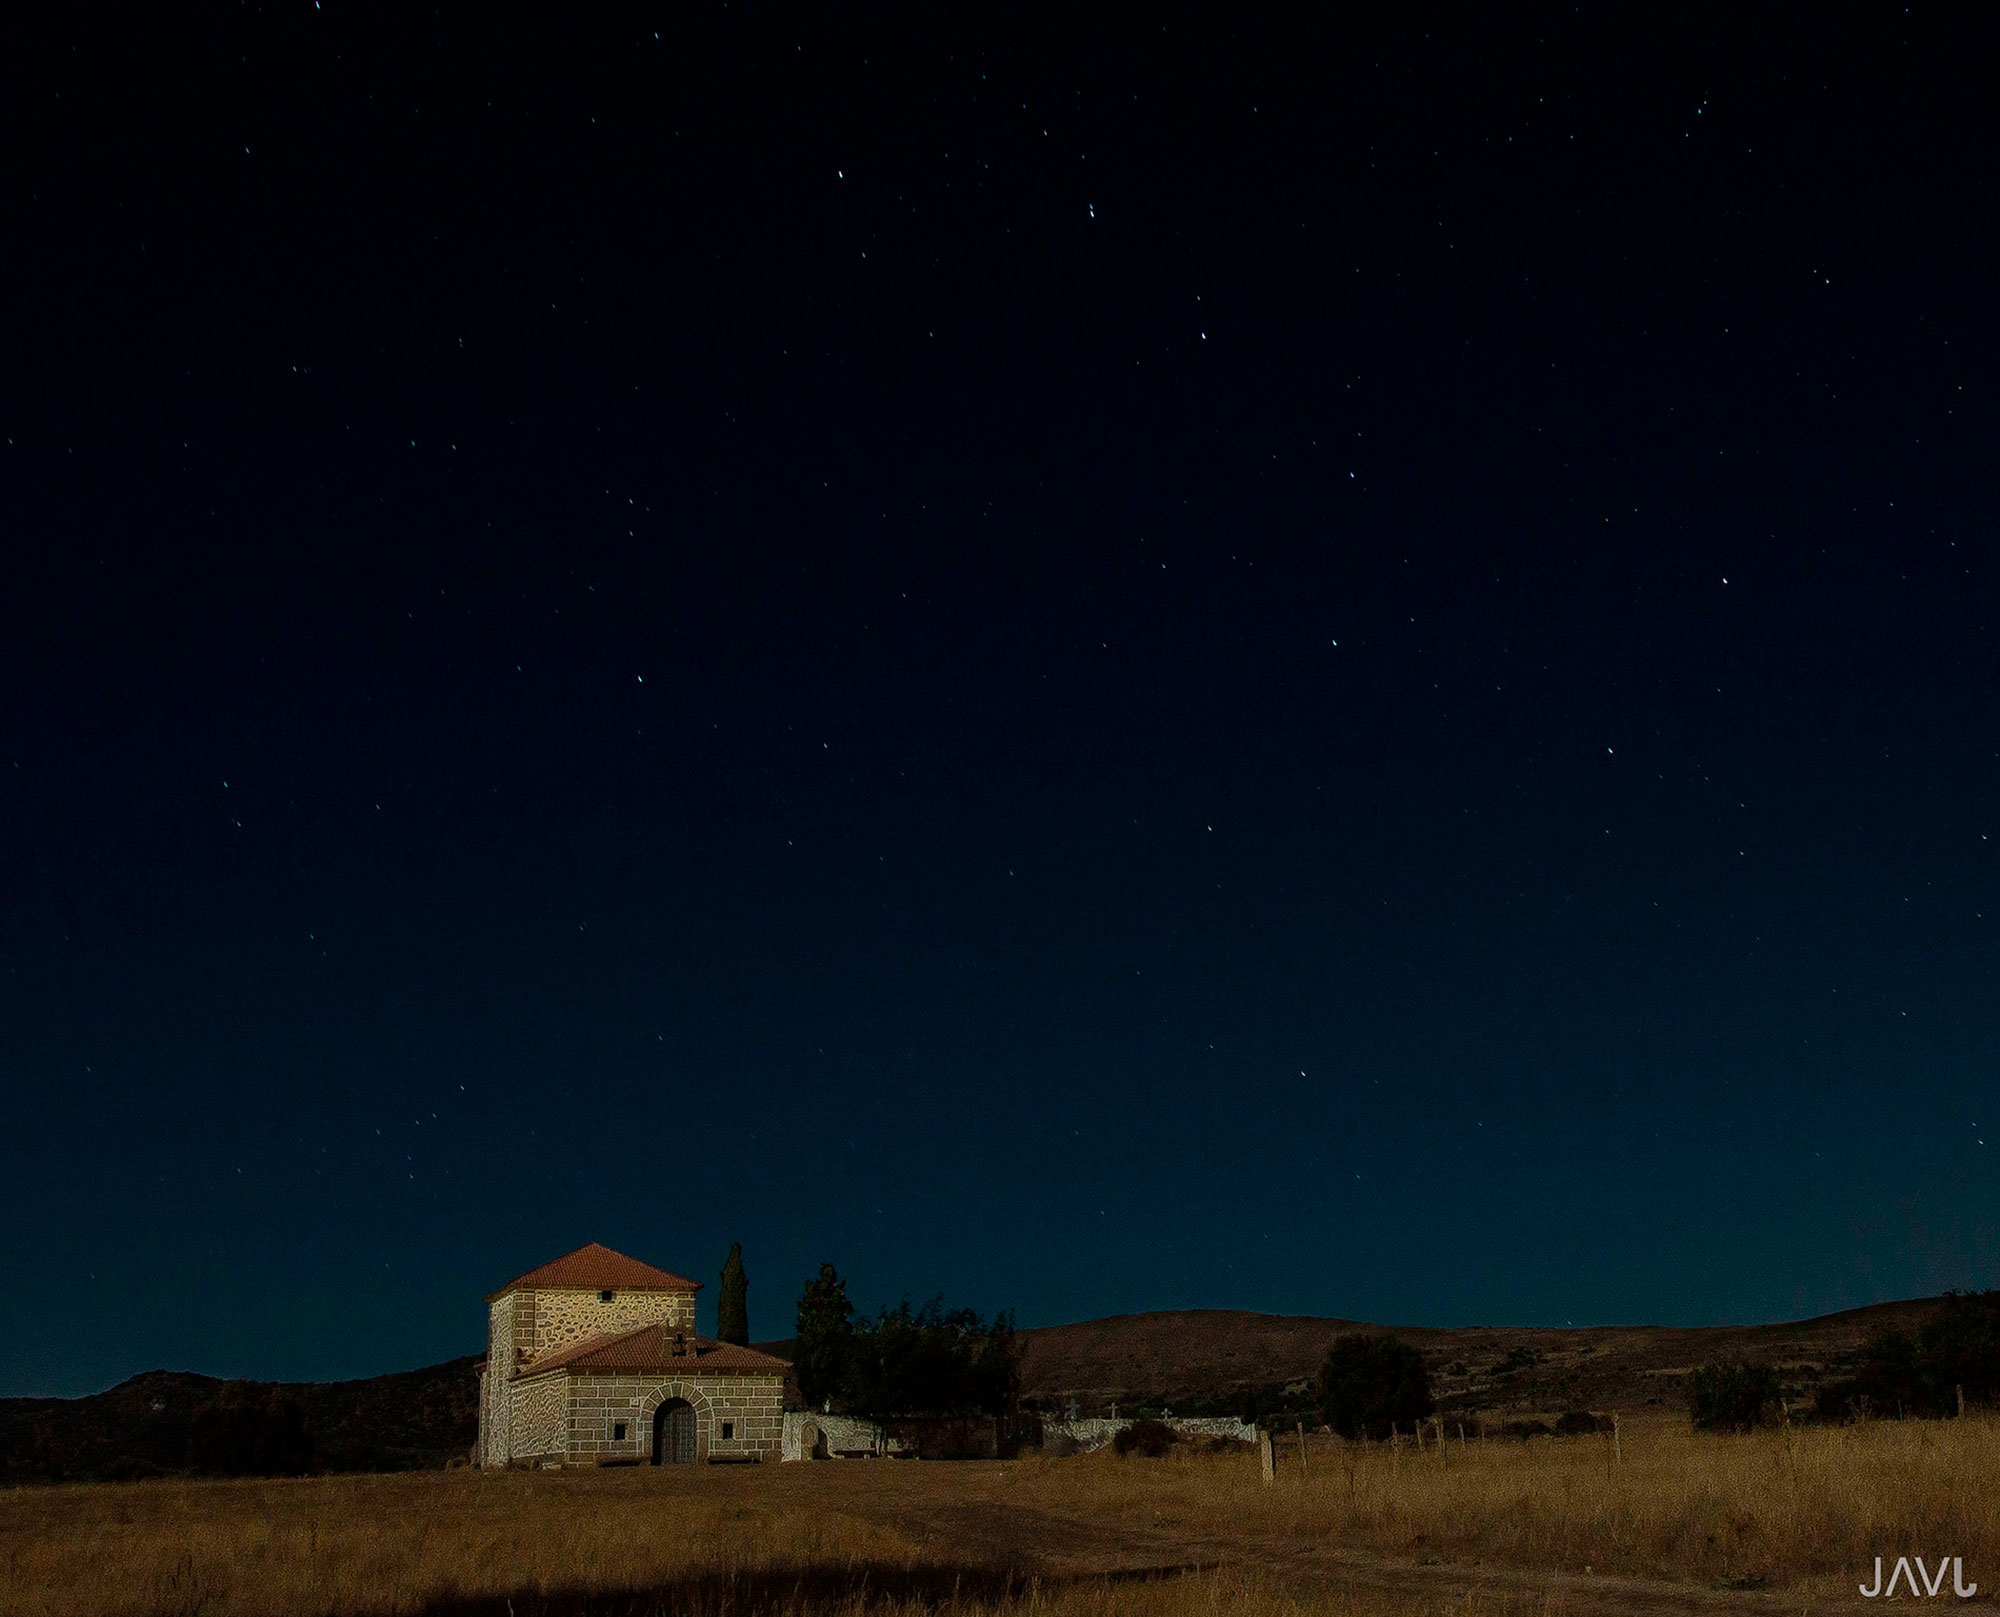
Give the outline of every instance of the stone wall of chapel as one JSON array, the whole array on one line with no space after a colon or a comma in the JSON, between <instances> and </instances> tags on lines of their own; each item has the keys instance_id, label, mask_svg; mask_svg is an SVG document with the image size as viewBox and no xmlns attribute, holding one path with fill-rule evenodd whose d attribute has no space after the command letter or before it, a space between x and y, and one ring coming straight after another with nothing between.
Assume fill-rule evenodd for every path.
<instances>
[{"instance_id":1,"label":"stone wall of chapel","mask_svg":"<svg viewBox=\"0 0 2000 1617\"><path fill-rule=\"evenodd\" d=\"M489 1304L489 1347L482 1385L479 1451L482 1466L506 1466L511 1454L510 1430L513 1403L509 1381L518 1361L518 1337L521 1294L511 1293Z\"/></svg>"},{"instance_id":2,"label":"stone wall of chapel","mask_svg":"<svg viewBox=\"0 0 2000 1617\"><path fill-rule=\"evenodd\" d=\"M477 1432L473 1455L474 1465L485 1467L496 1463L489 1452L493 1431L489 1395L492 1384L486 1368L482 1367L478 1374Z\"/></svg>"},{"instance_id":3,"label":"stone wall of chapel","mask_svg":"<svg viewBox=\"0 0 2000 1617\"><path fill-rule=\"evenodd\" d=\"M732 1457L778 1461L784 1434L782 1375L702 1375L697 1376L589 1375L550 1378L570 1381L566 1459L573 1464L593 1464L619 1460L648 1460L651 1454L653 1416L661 1403L670 1398L685 1398L697 1413L697 1459ZM627 1428L622 1441L614 1433L619 1422ZM725 1421L732 1429L728 1439L721 1435Z\"/></svg>"},{"instance_id":4,"label":"stone wall of chapel","mask_svg":"<svg viewBox=\"0 0 2000 1617\"><path fill-rule=\"evenodd\" d=\"M561 1394L517 1385L512 1377L538 1357L581 1341L657 1323L692 1332L695 1324L695 1295L681 1292L616 1292L607 1304L596 1290L511 1291L489 1304L489 1346L480 1395L478 1461L482 1466L503 1467L514 1461L557 1455L568 1428ZM555 1377L552 1384L563 1384L568 1378Z\"/></svg>"},{"instance_id":5,"label":"stone wall of chapel","mask_svg":"<svg viewBox=\"0 0 2000 1617\"><path fill-rule=\"evenodd\" d=\"M530 1299L525 1330L517 1331L525 1358L533 1359L592 1338L657 1324L693 1332L695 1319L695 1294L686 1292L644 1291L614 1292L609 1303L602 1300L599 1292L586 1290L543 1290L525 1294Z\"/></svg>"},{"instance_id":6,"label":"stone wall of chapel","mask_svg":"<svg viewBox=\"0 0 2000 1617\"><path fill-rule=\"evenodd\" d=\"M511 1390L513 1406L513 1435L509 1460L562 1459L567 1430L565 1415L567 1377L557 1372L541 1379L515 1384Z\"/></svg>"},{"instance_id":7,"label":"stone wall of chapel","mask_svg":"<svg viewBox=\"0 0 2000 1617\"><path fill-rule=\"evenodd\" d=\"M534 1351L537 1295L532 1292L515 1292L502 1299L503 1303L511 1302L508 1318L510 1322L509 1336L516 1366L526 1360Z\"/></svg>"}]
</instances>

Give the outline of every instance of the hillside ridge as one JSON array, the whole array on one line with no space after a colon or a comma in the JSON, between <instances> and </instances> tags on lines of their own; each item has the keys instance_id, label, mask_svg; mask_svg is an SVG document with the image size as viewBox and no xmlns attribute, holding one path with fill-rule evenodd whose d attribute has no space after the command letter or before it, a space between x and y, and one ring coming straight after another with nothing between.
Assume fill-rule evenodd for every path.
<instances>
[{"instance_id":1,"label":"hillside ridge","mask_svg":"<svg viewBox=\"0 0 2000 1617\"><path fill-rule=\"evenodd\" d=\"M1345 1333L1394 1334L1423 1352L1442 1409L1504 1413L1574 1408L1607 1410L1680 1407L1680 1381L1693 1366L1718 1358L1751 1358L1779 1366L1801 1402L1880 1331L1913 1331L1938 1310L1938 1298L1876 1303L1800 1320L1756 1325L1390 1326L1339 1318L1220 1309L1150 1311L1021 1331L1024 1394L1045 1408L1100 1413L1112 1406L1252 1406L1276 1392L1310 1383L1334 1340Z\"/></svg>"},{"instance_id":2,"label":"hillside ridge","mask_svg":"<svg viewBox=\"0 0 2000 1617\"><path fill-rule=\"evenodd\" d=\"M1392 1332L1424 1353L1441 1410L1502 1416L1577 1408L1633 1411L1683 1408L1682 1380L1692 1367L1717 1358L1743 1358L1777 1366L1791 1396L1803 1402L1882 1330L1914 1331L1942 1305L1937 1297L1877 1303L1797 1321L1723 1326L1385 1326L1347 1319L1226 1309L1155 1310L1020 1331L1023 1399L1046 1412L1093 1414L1150 1407L1254 1413L1305 1394L1333 1341L1342 1334ZM479 1355L412 1370L335 1383L278 1383L226 1380L188 1371L144 1371L102 1392L75 1398L0 1398L0 1484L133 1478L208 1470L394 1470L441 1467L466 1460L476 1434ZM789 1340L758 1345L785 1357Z\"/></svg>"}]
</instances>

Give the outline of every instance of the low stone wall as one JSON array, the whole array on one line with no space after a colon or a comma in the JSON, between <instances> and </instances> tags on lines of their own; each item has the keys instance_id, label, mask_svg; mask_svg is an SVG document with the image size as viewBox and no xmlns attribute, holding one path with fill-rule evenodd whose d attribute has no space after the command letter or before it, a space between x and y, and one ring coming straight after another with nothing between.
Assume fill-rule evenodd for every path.
<instances>
[{"instance_id":1,"label":"low stone wall","mask_svg":"<svg viewBox=\"0 0 2000 1617\"><path fill-rule=\"evenodd\" d=\"M1043 1444L1046 1449L1062 1438L1073 1444L1079 1452L1093 1452L1111 1443L1119 1432L1132 1425L1137 1416L1063 1421L1045 1419L1043 1425ZM1219 1437L1235 1441L1254 1443L1258 1437L1255 1424L1231 1418L1189 1417L1168 1416L1160 1422L1182 1437L1192 1439Z\"/></svg>"},{"instance_id":2,"label":"low stone wall","mask_svg":"<svg viewBox=\"0 0 2000 1617\"><path fill-rule=\"evenodd\" d=\"M897 1455L906 1452L904 1443L872 1423L853 1417L804 1411L788 1411L783 1414L782 1460L789 1461L873 1455ZM1118 1432L1131 1425L1136 1416L1112 1419L1042 1420L1040 1437L1045 1448L1062 1440L1083 1452L1093 1452L1112 1442ZM1231 1418L1167 1417L1163 1423L1185 1439L1221 1438L1248 1443L1257 1441L1256 1425Z\"/></svg>"},{"instance_id":3,"label":"low stone wall","mask_svg":"<svg viewBox=\"0 0 2000 1617\"><path fill-rule=\"evenodd\" d=\"M807 1411L786 1411L783 1416L783 1431L780 1458L786 1461L834 1458L864 1454L885 1455L900 1452L901 1446L871 1422L852 1417Z\"/></svg>"}]
</instances>

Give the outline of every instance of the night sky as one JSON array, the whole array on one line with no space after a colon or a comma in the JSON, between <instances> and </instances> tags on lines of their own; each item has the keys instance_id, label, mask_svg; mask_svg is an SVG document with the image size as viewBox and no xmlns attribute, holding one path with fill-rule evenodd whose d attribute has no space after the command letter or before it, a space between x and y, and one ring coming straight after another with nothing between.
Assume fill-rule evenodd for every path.
<instances>
[{"instance_id":1,"label":"night sky","mask_svg":"<svg viewBox=\"0 0 2000 1617\"><path fill-rule=\"evenodd\" d=\"M590 1239L706 1281L744 1243L755 1337L786 1336L803 1281L832 1259L864 1307L933 1294L1036 1325L1158 1307L1226 1306L1427 1324L1763 1321L2000 1279L2000 549L1995 548L1997 135L1980 38L1953 7L1734 10L1723 24L1588 5L1465 19L1394 6L1308 34L1180 9L1125 29L696 5L541 21L288 3L9 23L0 97L0 1275L18 1327L0 1336L0 1393L90 1391L150 1366L301 1380L372 1374L479 1349L486 1291Z\"/></svg>"}]
</instances>

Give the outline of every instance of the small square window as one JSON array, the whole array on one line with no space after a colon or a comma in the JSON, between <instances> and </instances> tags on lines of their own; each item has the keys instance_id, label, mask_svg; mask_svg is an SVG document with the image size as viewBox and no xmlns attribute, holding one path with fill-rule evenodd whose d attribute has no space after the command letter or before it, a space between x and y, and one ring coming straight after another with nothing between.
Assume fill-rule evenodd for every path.
<instances>
[{"instance_id":1,"label":"small square window","mask_svg":"<svg viewBox=\"0 0 2000 1617\"><path fill-rule=\"evenodd\" d=\"M613 1441L624 1441L627 1436L627 1422L614 1422L613 1427Z\"/></svg>"},{"instance_id":2,"label":"small square window","mask_svg":"<svg viewBox=\"0 0 2000 1617\"><path fill-rule=\"evenodd\" d=\"M603 1303L608 1303L614 1301L614 1292L611 1290L601 1290L599 1294L599 1300Z\"/></svg>"},{"instance_id":3,"label":"small square window","mask_svg":"<svg viewBox=\"0 0 2000 1617\"><path fill-rule=\"evenodd\" d=\"M721 1423L720 1435L723 1440L729 1440L733 1438L734 1432L734 1425L733 1421L726 1420Z\"/></svg>"}]
</instances>

